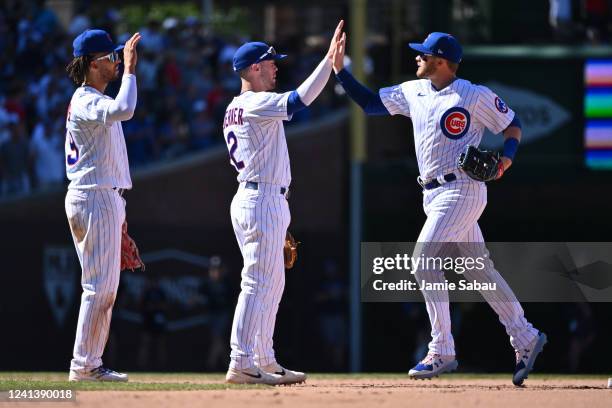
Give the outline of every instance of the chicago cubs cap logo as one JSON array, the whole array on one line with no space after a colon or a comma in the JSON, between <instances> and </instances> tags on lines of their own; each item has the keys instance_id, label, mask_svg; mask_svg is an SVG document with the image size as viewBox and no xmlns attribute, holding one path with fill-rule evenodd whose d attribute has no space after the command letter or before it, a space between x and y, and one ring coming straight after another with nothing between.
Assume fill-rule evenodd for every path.
<instances>
[{"instance_id":1,"label":"chicago cubs cap logo","mask_svg":"<svg viewBox=\"0 0 612 408\"><path fill-rule=\"evenodd\" d=\"M464 136L468 131L470 124L470 114L466 109L459 107L454 107L447 110L442 116L440 123L441 129L444 135L449 138L455 140Z\"/></svg>"},{"instance_id":2,"label":"chicago cubs cap logo","mask_svg":"<svg viewBox=\"0 0 612 408\"><path fill-rule=\"evenodd\" d=\"M504 113L504 114L508 112L508 106L498 97L496 97L495 100L495 104L496 108L499 112Z\"/></svg>"}]
</instances>

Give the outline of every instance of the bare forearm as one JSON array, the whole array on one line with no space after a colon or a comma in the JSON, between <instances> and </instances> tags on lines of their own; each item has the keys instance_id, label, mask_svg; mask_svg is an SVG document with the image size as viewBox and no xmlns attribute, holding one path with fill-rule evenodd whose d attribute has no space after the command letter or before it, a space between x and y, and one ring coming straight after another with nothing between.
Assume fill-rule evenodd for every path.
<instances>
[{"instance_id":1,"label":"bare forearm","mask_svg":"<svg viewBox=\"0 0 612 408\"><path fill-rule=\"evenodd\" d=\"M504 130L503 135L505 140L509 138L514 138L518 140L520 142L522 134L522 132L521 128L513 126L511 126Z\"/></svg>"}]
</instances>

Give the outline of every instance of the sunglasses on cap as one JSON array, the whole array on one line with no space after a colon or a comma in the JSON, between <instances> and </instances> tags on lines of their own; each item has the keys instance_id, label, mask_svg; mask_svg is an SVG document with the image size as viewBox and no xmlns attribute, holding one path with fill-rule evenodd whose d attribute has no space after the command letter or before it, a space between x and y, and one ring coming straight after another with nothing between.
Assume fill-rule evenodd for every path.
<instances>
[{"instance_id":1,"label":"sunglasses on cap","mask_svg":"<svg viewBox=\"0 0 612 408\"><path fill-rule=\"evenodd\" d=\"M109 54L93 59L97 61L98 60L108 59L111 63L114 63L119 60L119 56L118 52L114 51L113 51Z\"/></svg>"},{"instance_id":2,"label":"sunglasses on cap","mask_svg":"<svg viewBox=\"0 0 612 408\"><path fill-rule=\"evenodd\" d=\"M417 55L421 58L420 59L426 62L430 57L433 57L433 55L429 54L419 54Z\"/></svg>"},{"instance_id":3,"label":"sunglasses on cap","mask_svg":"<svg viewBox=\"0 0 612 408\"><path fill-rule=\"evenodd\" d=\"M263 54L257 59L257 63L261 62L269 56L273 56L277 55L277 53L274 48L275 47L270 46L267 51Z\"/></svg>"}]
</instances>

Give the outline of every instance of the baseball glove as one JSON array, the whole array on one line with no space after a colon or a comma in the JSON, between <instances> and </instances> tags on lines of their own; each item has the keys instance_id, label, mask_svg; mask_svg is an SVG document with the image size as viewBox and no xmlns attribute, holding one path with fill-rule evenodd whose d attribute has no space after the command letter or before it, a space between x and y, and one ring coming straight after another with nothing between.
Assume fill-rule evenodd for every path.
<instances>
[{"instance_id":1,"label":"baseball glove","mask_svg":"<svg viewBox=\"0 0 612 408\"><path fill-rule=\"evenodd\" d=\"M300 243L301 242L297 242L289 231L287 231L286 234L284 246L283 251L284 249L284 260L286 269L291 269L294 265L297 259L298 254L297 252L297 248Z\"/></svg>"},{"instance_id":2,"label":"baseball glove","mask_svg":"<svg viewBox=\"0 0 612 408\"><path fill-rule=\"evenodd\" d=\"M504 169L499 153L485 150L481 150L469 144L459 156L457 162L458 167L464 171L471 178L478 181L486 182L498 179L503 175Z\"/></svg>"},{"instance_id":3,"label":"baseball glove","mask_svg":"<svg viewBox=\"0 0 612 408\"><path fill-rule=\"evenodd\" d=\"M125 221L122 226L121 253L121 265L120 270L129 269L133 271L138 268L145 270L145 265L140 257L138 248L134 240L128 235L127 228L127 222Z\"/></svg>"}]
</instances>

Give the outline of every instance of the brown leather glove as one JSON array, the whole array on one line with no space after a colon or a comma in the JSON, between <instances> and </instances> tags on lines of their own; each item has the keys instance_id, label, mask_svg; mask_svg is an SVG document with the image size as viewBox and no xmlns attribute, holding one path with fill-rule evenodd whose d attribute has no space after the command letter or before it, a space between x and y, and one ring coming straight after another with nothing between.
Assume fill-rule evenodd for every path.
<instances>
[{"instance_id":1,"label":"brown leather glove","mask_svg":"<svg viewBox=\"0 0 612 408\"><path fill-rule=\"evenodd\" d=\"M138 248L134 240L128 235L127 228L127 222L125 221L122 226L121 254L121 265L120 270L129 269L133 271L138 268L145 270L145 265L140 257Z\"/></svg>"},{"instance_id":2,"label":"brown leather glove","mask_svg":"<svg viewBox=\"0 0 612 408\"><path fill-rule=\"evenodd\" d=\"M286 269L291 269L294 265L297 259L297 248L300 243L301 242L297 242L289 231L287 231L286 234L284 246L284 260Z\"/></svg>"}]
</instances>

